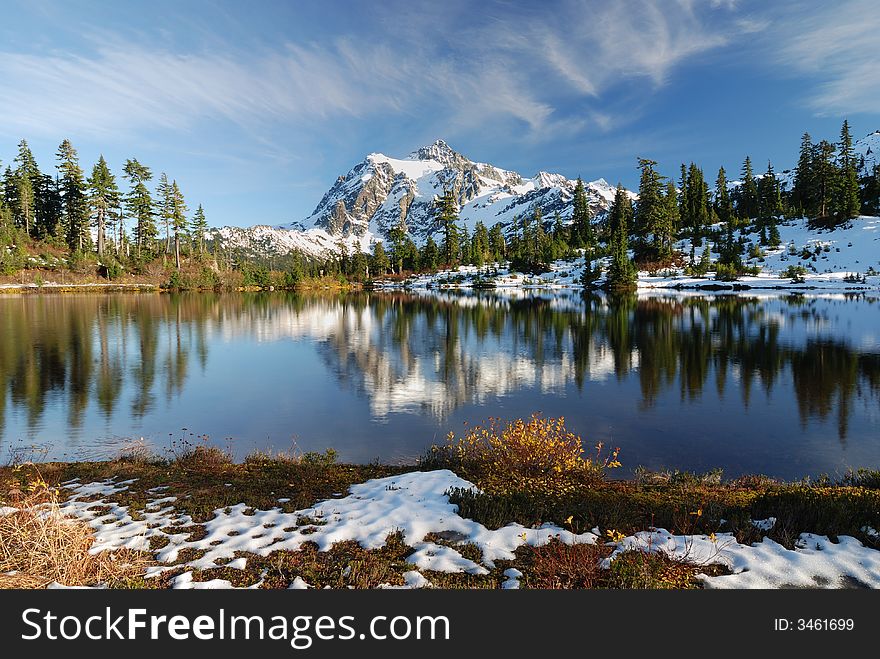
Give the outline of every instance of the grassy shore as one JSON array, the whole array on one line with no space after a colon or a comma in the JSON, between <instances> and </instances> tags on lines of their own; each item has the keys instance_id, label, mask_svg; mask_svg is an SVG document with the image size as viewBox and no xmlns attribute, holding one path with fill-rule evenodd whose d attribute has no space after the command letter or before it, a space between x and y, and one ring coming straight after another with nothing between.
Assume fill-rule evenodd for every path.
<instances>
[{"instance_id":1,"label":"grassy shore","mask_svg":"<svg viewBox=\"0 0 880 659\"><path fill-rule=\"evenodd\" d=\"M684 534L732 532L740 543L752 543L768 537L791 549L802 532L853 536L869 547L880 548L880 541L869 529L880 527L880 472L862 471L837 482L825 480L784 483L757 476L724 481L716 474L640 473L635 480L591 479L590 485L551 495L513 490L494 494L463 490L451 492L451 501L459 505L459 514L495 530L515 521L529 528L549 522L576 533L597 529L603 541L593 544L569 544L553 541L542 546L519 546L513 560L498 561L484 574L422 571L434 586L452 588L499 588L511 568L520 571L522 588L701 588L697 574L722 574L723 566L693 564L657 553L629 552L603 568L602 561L612 554L615 539L653 526ZM191 518L187 525L167 529L167 533L188 533L191 540L203 537L215 511L242 504L255 511L280 507L288 514L347 493L351 485L432 466L428 464L403 466L337 464L331 455L282 456L254 455L238 464L217 448L199 447L169 460L135 455L105 462L51 463L0 468L0 505L24 509L23 501L52 492L74 479L80 483L133 481L113 498L114 503L127 508L132 520L144 515L160 490L162 497L174 497L176 513ZM264 556L242 551L235 556L245 561L245 568L222 566L191 571L194 582L224 579L237 586L286 587L298 576L313 587L370 588L383 584L401 585L412 568L405 559L413 552L401 533L391 532L382 548L365 549L353 541L338 542L324 552L308 542L296 551L276 551ZM112 587L167 588L200 553L186 549L158 576L144 579L142 566L155 564L155 553L168 543L160 534L150 539L149 550L136 552L139 571L118 573L78 568L79 583L99 578ZM0 574L0 585L19 587L36 583L14 552L15 544L0 516ZM440 534L427 540L454 548L467 559L480 561L480 549ZM761 529L751 521L771 517L778 519L771 529ZM84 561L82 549L77 557L59 555L58 560ZM296 521L305 526L322 523L311 518ZM127 564L136 559L129 551Z\"/></svg>"}]
</instances>

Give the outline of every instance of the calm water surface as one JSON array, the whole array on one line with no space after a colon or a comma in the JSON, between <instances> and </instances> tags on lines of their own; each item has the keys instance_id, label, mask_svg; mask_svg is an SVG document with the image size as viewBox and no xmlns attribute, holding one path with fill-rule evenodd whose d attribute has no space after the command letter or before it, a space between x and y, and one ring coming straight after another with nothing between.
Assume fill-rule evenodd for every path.
<instances>
[{"instance_id":1,"label":"calm water surface","mask_svg":"<svg viewBox=\"0 0 880 659\"><path fill-rule=\"evenodd\" d=\"M241 458L255 448L318 450L333 446L345 461L411 461L448 432L493 416L562 415L588 445L601 441L621 448L621 458L628 471L639 465L699 470L723 467L727 476L758 472L786 478L841 472L852 466L880 467L880 300L870 296L750 296L655 295L616 300L565 295L360 294L335 297L312 297L289 294L191 294L174 295L0 296L0 462L32 445L44 447L52 458L81 459L109 456L130 438L145 437L160 451L172 441L204 435Z\"/></svg>"}]
</instances>

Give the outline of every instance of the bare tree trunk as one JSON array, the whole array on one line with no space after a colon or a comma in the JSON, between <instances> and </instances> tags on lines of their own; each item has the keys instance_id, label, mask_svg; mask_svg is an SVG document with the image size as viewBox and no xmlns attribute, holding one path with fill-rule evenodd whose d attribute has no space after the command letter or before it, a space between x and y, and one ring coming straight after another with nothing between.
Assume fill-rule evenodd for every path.
<instances>
[{"instance_id":1,"label":"bare tree trunk","mask_svg":"<svg viewBox=\"0 0 880 659\"><path fill-rule=\"evenodd\" d=\"M175 257L176 267L179 272L181 264L180 260L179 237L178 232L175 232L174 237Z\"/></svg>"}]
</instances>

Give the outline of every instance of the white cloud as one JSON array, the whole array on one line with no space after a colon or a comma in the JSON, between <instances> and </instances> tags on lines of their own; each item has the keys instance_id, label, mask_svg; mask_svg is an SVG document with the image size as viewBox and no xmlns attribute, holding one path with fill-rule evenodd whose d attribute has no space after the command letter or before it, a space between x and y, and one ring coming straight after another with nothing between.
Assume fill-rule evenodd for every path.
<instances>
[{"instance_id":1,"label":"white cloud","mask_svg":"<svg viewBox=\"0 0 880 659\"><path fill-rule=\"evenodd\" d=\"M426 37L425 29L407 30L396 16L394 33L379 39L353 35L330 42L285 44L259 53L225 49L180 54L138 41L102 41L90 55L64 53L40 54L0 53L0 78L5 82L0 104L5 130L56 134L132 132L152 128L185 129L204 119L225 119L249 129L274 121L310 122L342 117L363 117L383 113L414 116L441 116L445 124L475 127L498 118L519 120L533 139L561 132L574 132L589 124L605 130L616 120L602 104L603 93L621 81L644 78L655 88L664 84L677 66L697 55L726 44L734 32L743 31L726 12L709 11L724 21L712 26L693 2L655 2L567 3L552 11L497 16L490 20L434 25L433 34L459 35L453 44ZM576 117L563 106L573 99L586 102L586 109ZM732 10L735 2L710 2Z\"/></svg>"},{"instance_id":2,"label":"white cloud","mask_svg":"<svg viewBox=\"0 0 880 659\"><path fill-rule=\"evenodd\" d=\"M796 72L808 75L819 81L805 101L820 115L842 115L859 112L876 113L880 110L880 13L875 0L847 0L822 6L808 13L795 4L785 21L777 20L778 32L769 35L781 44L775 48L778 62Z\"/></svg>"}]
</instances>

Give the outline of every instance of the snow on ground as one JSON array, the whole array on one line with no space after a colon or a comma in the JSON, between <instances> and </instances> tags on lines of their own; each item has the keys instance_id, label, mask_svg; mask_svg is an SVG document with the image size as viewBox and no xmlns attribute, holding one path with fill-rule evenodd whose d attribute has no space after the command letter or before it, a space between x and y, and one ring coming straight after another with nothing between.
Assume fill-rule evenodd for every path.
<instances>
[{"instance_id":1,"label":"snow on ground","mask_svg":"<svg viewBox=\"0 0 880 659\"><path fill-rule=\"evenodd\" d=\"M640 271L638 285L640 289L666 288L709 289L757 288L803 290L818 289L837 290L877 290L880 286L880 217L862 216L831 232L810 229L806 220L794 220L779 225L781 245L774 249L764 248L761 257L748 258L749 246L744 259L747 265L759 267L762 271L756 276L742 276L735 282L715 281L713 269L704 277L687 276L681 267L655 274ZM487 287L498 289L580 289L584 263L582 257L551 262L549 272L536 275L512 272L507 264L491 264L483 267L465 266L430 274L414 275L403 282L386 280L375 283L377 289L469 289ZM801 283L784 274L790 266L801 266L806 270ZM676 244L677 250L687 253L691 247L687 241ZM746 234L745 238L750 244L758 242L757 234ZM600 259L592 263L607 268L607 259ZM854 275L864 277L864 281L846 281ZM698 259L705 246L695 250ZM713 263L718 256L712 253Z\"/></svg>"},{"instance_id":2,"label":"snow on ground","mask_svg":"<svg viewBox=\"0 0 880 659\"><path fill-rule=\"evenodd\" d=\"M721 564L727 566L733 574L712 577L702 576L706 587L730 589L800 587L863 587L880 588L880 551L865 547L860 541L849 536L840 536L837 543L832 543L828 537L805 533L800 535L794 550L790 550L768 538L752 545L742 545L730 534L720 533L713 537L702 535L673 535L664 529L656 529L629 536L620 542L608 561L613 561L622 551L637 550L662 552L674 558L685 559L698 565Z\"/></svg>"},{"instance_id":3,"label":"snow on ground","mask_svg":"<svg viewBox=\"0 0 880 659\"><path fill-rule=\"evenodd\" d=\"M453 488L474 489L474 485L447 470L426 472L413 472L354 485L346 497L323 501L310 508L287 513L278 508L257 511L242 504L218 510L204 526L204 538L188 541L189 531L173 533L174 528L190 526L192 519L173 510L174 497L155 498L133 519L127 508L113 501L113 496L125 490L132 481L69 482L64 486L73 493L63 506L64 512L90 523L97 537L92 552L123 547L148 551L150 537L161 534L169 539L168 545L154 553L159 562L174 563L182 549L204 549L204 556L184 564L189 569L206 569L222 565L243 570L247 560L235 557L236 552L248 552L264 556L275 550L297 550L305 541L313 541L324 551L337 542L355 540L368 549L382 547L390 534L400 532L414 551L406 561L415 568L404 575L407 587L429 587L431 583L419 570L484 574L497 560L513 560L516 548L524 544L540 546L554 539L569 544L597 542L598 530L577 534L549 524L530 529L514 523L494 531L458 515L457 507L449 502L448 491ZM660 551L702 566L718 562L728 567L733 574L703 578L707 588L837 587L857 585L880 588L880 551L863 546L856 538L841 535L836 543L823 536L803 533L792 551L767 538L751 546L739 544L731 534L675 536L660 528L631 535L617 543L608 564L626 550ZM424 540L431 532L452 543L470 543L482 550L481 564L465 558L455 548ZM174 578L174 588L231 588L229 581L194 582L189 570ZM506 570L504 588L517 588L522 574L514 569ZM299 577L289 586L296 590L310 587ZM759 528L769 528L772 519L754 521ZM151 576L170 568L160 566L147 572ZM173 531L166 536L159 528Z\"/></svg>"}]
</instances>

